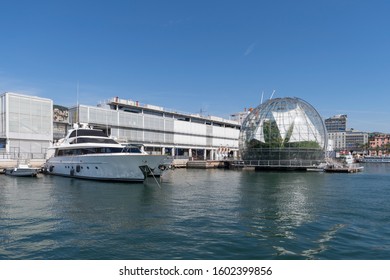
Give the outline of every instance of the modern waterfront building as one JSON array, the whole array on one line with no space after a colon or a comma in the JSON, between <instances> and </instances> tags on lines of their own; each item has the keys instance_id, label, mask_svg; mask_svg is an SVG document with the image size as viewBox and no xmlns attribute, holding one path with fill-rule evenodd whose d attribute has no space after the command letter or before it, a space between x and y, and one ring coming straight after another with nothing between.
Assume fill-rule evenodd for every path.
<instances>
[{"instance_id":1,"label":"modern waterfront building","mask_svg":"<svg viewBox=\"0 0 390 280\"><path fill-rule=\"evenodd\" d=\"M29 159L33 155L37 158L43 158L53 138L53 105L52 100L33 96L29 96L16 93L6 92L0 96L0 153L5 154L13 158Z\"/></svg>"},{"instance_id":2,"label":"modern waterfront building","mask_svg":"<svg viewBox=\"0 0 390 280\"><path fill-rule=\"evenodd\" d=\"M323 120L315 109L308 103L298 98L278 98L271 99L255 108L245 120L242 126L239 142L242 159L249 162L247 165L255 165L260 168L286 168L303 169L320 163L324 160L327 147L327 133Z\"/></svg>"},{"instance_id":3,"label":"modern waterfront building","mask_svg":"<svg viewBox=\"0 0 390 280\"><path fill-rule=\"evenodd\" d=\"M231 156L238 157L238 140L240 129L240 125L238 122L211 116L202 116L199 114L194 114L184 113L152 105L142 104L137 101L122 99L115 97L96 107L94 106L79 105L69 109L69 123L84 123L103 130L109 135L116 138L120 142L138 145L147 152L153 154L168 154L174 156L178 156L191 157L195 159L203 159L216 160Z\"/></svg>"}]
</instances>

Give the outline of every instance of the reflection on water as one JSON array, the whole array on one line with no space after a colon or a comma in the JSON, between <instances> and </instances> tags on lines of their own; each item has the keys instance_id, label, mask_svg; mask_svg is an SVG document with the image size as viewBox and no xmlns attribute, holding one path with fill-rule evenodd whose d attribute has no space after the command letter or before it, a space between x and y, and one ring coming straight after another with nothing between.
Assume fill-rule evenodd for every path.
<instances>
[{"instance_id":1,"label":"reflection on water","mask_svg":"<svg viewBox=\"0 0 390 280\"><path fill-rule=\"evenodd\" d=\"M389 201L390 197L389 166L366 166L364 173L357 174L339 174L284 172L266 172L214 170L194 170L178 169L165 175L161 189L152 178L143 184L111 183L45 176L34 179L0 176L0 259L362 259L389 259L390 243L386 241L390 232Z\"/></svg>"},{"instance_id":2,"label":"reflection on water","mask_svg":"<svg viewBox=\"0 0 390 280\"><path fill-rule=\"evenodd\" d=\"M302 249L294 245L301 234L301 225L313 222L316 218L317 214L319 210L315 202L317 197L322 190L321 186L324 184L324 174L295 172L291 173L269 172L261 172L248 174L243 173L241 182L242 198L240 203L246 207L246 215L243 216L243 222L250 225L250 229L249 234L259 242L263 243L274 250L273 255L277 257L288 255L292 256L297 255L302 255Z\"/></svg>"}]
</instances>

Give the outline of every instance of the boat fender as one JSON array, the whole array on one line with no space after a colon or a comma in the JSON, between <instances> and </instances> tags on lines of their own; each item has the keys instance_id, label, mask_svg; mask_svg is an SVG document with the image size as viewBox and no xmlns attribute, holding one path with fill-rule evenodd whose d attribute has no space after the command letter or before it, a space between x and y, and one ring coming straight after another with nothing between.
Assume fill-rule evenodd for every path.
<instances>
[{"instance_id":1,"label":"boat fender","mask_svg":"<svg viewBox=\"0 0 390 280\"><path fill-rule=\"evenodd\" d=\"M70 172L70 176L74 176L74 169L71 169Z\"/></svg>"},{"instance_id":2,"label":"boat fender","mask_svg":"<svg viewBox=\"0 0 390 280\"><path fill-rule=\"evenodd\" d=\"M49 172L53 172L54 168L54 166L50 166L49 168Z\"/></svg>"},{"instance_id":3,"label":"boat fender","mask_svg":"<svg viewBox=\"0 0 390 280\"><path fill-rule=\"evenodd\" d=\"M159 164L159 169L162 171L166 170L167 167L165 165L161 164L160 166Z\"/></svg>"},{"instance_id":4,"label":"boat fender","mask_svg":"<svg viewBox=\"0 0 390 280\"><path fill-rule=\"evenodd\" d=\"M81 169L80 165L77 165L76 168L76 172L78 172L78 174L81 170Z\"/></svg>"}]
</instances>

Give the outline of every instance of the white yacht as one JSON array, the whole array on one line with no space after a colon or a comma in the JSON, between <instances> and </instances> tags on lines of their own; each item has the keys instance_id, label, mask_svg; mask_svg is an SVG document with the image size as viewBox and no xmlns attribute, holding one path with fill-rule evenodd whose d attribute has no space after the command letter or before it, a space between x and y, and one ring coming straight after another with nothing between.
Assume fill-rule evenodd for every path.
<instances>
[{"instance_id":1,"label":"white yacht","mask_svg":"<svg viewBox=\"0 0 390 280\"><path fill-rule=\"evenodd\" d=\"M54 152L53 156L47 160L44 167L44 171L48 174L87 179L111 181L144 181L148 175L159 176L165 170L170 167L172 160L164 155L150 155L143 152L136 147L122 145L113 139L105 135L102 130L87 128L76 128L69 131L66 137L53 146Z\"/></svg>"}]
</instances>

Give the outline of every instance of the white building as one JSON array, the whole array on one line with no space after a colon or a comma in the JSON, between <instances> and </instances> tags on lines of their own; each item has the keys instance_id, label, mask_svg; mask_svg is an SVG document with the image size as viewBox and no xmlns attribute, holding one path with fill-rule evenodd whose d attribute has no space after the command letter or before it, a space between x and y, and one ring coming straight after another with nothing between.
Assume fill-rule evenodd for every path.
<instances>
[{"instance_id":1,"label":"white building","mask_svg":"<svg viewBox=\"0 0 390 280\"><path fill-rule=\"evenodd\" d=\"M206 117L198 114L193 114L183 113L153 105L141 104L139 102L122 99L115 97L97 107L81 105L69 109L69 117L70 123L86 123L94 127L102 129L106 131L108 135L117 138L117 141L134 144L138 144L143 147L146 152L160 154L169 154L173 156L186 156L198 159L205 159L216 160L231 156L238 156L238 141L240 129L240 125L238 122L210 116Z\"/></svg>"},{"instance_id":2,"label":"white building","mask_svg":"<svg viewBox=\"0 0 390 280\"><path fill-rule=\"evenodd\" d=\"M335 151L339 151L346 150L347 145L346 144L346 134L348 134L344 131L342 132L328 132L328 141L332 141L333 147L333 148Z\"/></svg>"},{"instance_id":3,"label":"white building","mask_svg":"<svg viewBox=\"0 0 390 280\"><path fill-rule=\"evenodd\" d=\"M12 155L16 158L31 158L32 155L43 158L53 138L53 104L52 100L33 96L29 96L15 93L8 92L0 95L0 153L4 153Z\"/></svg>"}]
</instances>

